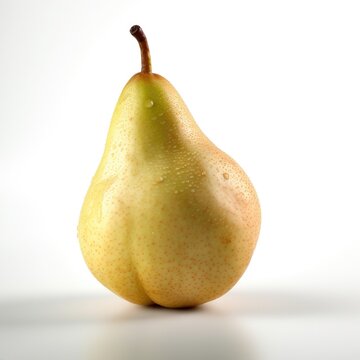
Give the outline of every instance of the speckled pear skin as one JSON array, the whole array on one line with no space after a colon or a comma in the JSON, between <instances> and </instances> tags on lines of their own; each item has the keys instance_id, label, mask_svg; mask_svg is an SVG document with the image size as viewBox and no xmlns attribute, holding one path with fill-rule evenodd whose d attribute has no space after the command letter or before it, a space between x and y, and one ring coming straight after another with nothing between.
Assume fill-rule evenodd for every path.
<instances>
[{"instance_id":1,"label":"speckled pear skin","mask_svg":"<svg viewBox=\"0 0 360 360\"><path fill-rule=\"evenodd\" d=\"M256 193L247 175L230 157L218 149L200 130L180 96L174 88L164 77L151 73L138 73L132 77L123 90L114 111L103 156L86 196L81 212L78 230L78 235L83 255L88 266L95 277L110 290L129 301L138 304L146 305L155 303L170 308L195 306L217 298L233 287L248 266L258 238L260 227L260 207Z\"/></svg>"}]
</instances>

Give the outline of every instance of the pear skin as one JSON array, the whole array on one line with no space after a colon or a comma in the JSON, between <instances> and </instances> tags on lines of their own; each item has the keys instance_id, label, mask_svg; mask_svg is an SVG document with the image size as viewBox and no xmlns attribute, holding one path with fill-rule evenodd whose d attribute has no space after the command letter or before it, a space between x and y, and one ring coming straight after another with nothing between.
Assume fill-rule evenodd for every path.
<instances>
[{"instance_id":1,"label":"pear skin","mask_svg":"<svg viewBox=\"0 0 360 360\"><path fill-rule=\"evenodd\" d=\"M78 229L78 235L83 256L93 275L105 286L116 294L131 302L143 305L156 304L171 308L196 306L220 297L232 288L242 275L250 262L259 234L261 217L259 202L254 188L246 174L233 159L217 148L200 130L182 99L173 86L163 77L151 72L151 65L147 42L139 26L133 35L138 39L142 55L143 70L131 78L121 93L112 118L103 156L87 193L82 207Z\"/></svg>"}]
</instances>

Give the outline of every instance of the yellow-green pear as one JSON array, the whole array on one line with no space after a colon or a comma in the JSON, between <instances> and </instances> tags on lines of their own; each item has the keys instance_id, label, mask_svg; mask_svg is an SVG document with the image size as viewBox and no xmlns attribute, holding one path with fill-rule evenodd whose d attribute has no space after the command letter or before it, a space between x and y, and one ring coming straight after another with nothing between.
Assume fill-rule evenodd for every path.
<instances>
[{"instance_id":1,"label":"yellow-green pear","mask_svg":"<svg viewBox=\"0 0 360 360\"><path fill-rule=\"evenodd\" d=\"M116 294L133 303L146 305L155 303L165 307L191 307L216 299L232 288L244 272L249 263L258 238L260 226L260 207L256 193L248 177L235 161L215 146L198 127L182 99L173 86L162 76L152 73L148 43L141 28L135 24L130 31L140 44L142 63L142 71L131 78L122 91L113 114L104 152L83 204L78 229L78 235L84 259L94 276L105 286Z\"/></svg>"}]
</instances>

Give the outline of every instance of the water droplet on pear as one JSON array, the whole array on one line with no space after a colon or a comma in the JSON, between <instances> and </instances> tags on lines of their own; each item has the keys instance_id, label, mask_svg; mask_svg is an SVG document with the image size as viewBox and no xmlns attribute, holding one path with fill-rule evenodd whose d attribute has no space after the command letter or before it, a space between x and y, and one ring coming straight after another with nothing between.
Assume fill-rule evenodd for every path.
<instances>
[{"instance_id":1,"label":"water droplet on pear","mask_svg":"<svg viewBox=\"0 0 360 360\"><path fill-rule=\"evenodd\" d=\"M145 102L145 106L146 108L150 108L153 107L154 103L153 100L149 99L148 98Z\"/></svg>"}]
</instances>

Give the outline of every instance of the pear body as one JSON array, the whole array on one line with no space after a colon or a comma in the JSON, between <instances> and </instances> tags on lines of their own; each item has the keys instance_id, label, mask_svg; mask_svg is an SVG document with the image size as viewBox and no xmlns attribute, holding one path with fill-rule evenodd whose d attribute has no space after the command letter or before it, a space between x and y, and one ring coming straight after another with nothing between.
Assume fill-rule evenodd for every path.
<instances>
[{"instance_id":1,"label":"pear body","mask_svg":"<svg viewBox=\"0 0 360 360\"><path fill-rule=\"evenodd\" d=\"M140 73L133 76L122 91L113 115L103 156L86 196L81 212L78 230L78 235L83 255L90 270L99 281L113 292L133 303L145 305L155 303L165 307L184 307L195 306L217 298L227 292L240 278L249 263L258 238L260 226L260 207L256 193L247 175L231 158L217 148L200 130L179 94L165 78L151 73Z\"/></svg>"}]
</instances>

